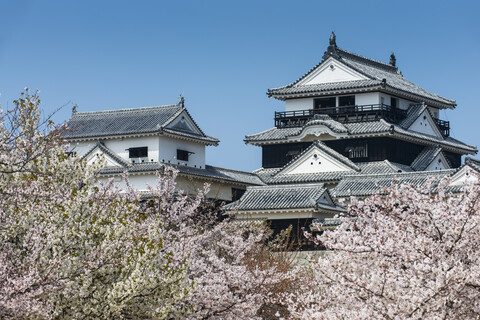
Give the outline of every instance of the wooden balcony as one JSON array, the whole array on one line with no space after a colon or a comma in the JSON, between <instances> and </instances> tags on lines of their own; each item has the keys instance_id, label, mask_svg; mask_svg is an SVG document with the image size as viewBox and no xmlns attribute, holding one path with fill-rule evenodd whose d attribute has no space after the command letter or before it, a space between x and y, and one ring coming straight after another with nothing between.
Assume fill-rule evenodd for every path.
<instances>
[{"instance_id":1,"label":"wooden balcony","mask_svg":"<svg viewBox=\"0 0 480 320\"><path fill-rule=\"evenodd\" d=\"M275 125L277 128L294 127L302 126L307 122L314 118L315 115L327 115L335 120L343 123L372 121L382 119L396 124L407 116L407 111L383 104L374 104L372 105L366 105L344 106L329 108L313 109L279 112L275 112Z\"/></svg>"},{"instance_id":2,"label":"wooden balcony","mask_svg":"<svg viewBox=\"0 0 480 320\"><path fill-rule=\"evenodd\" d=\"M450 132L450 130L449 121L442 120L435 118L433 118L438 128L441 132L444 137L448 137Z\"/></svg>"}]
</instances>

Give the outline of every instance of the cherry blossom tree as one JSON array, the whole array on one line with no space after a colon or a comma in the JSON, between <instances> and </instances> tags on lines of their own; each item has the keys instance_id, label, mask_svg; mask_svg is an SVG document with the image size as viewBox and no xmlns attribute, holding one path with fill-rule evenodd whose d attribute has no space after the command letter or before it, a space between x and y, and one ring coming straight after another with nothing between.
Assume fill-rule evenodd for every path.
<instances>
[{"instance_id":1,"label":"cherry blossom tree","mask_svg":"<svg viewBox=\"0 0 480 320\"><path fill-rule=\"evenodd\" d=\"M185 301L180 304L182 308L190 308L191 312L185 317L189 319L257 319L260 308L275 300L274 292L292 277L280 259L275 259L264 243L269 235L265 225L251 225L243 226L229 219L218 222L216 211L201 206L202 196L207 193L208 188L199 193L193 203L189 202L190 196L175 189L175 179L177 172L173 170L166 170L165 174L171 178L158 179L159 184L149 190L150 198L146 205L148 215L158 215L163 217L163 225L166 230L164 236L164 245L171 249L173 260L177 262L187 261L187 275L194 285ZM177 198L175 202L167 201L173 197Z\"/></svg>"},{"instance_id":2,"label":"cherry blossom tree","mask_svg":"<svg viewBox=\"0 0 480 320\"><path fill-rule=\"evenodd\" d=\"M145 215L141 210L138 194L134 192L124 192L110 183L102 185L95 184L95 173L97 166L87 166L84 160L68 155L61 136L62 128L55 128L49 119L42 122L38 106L40 102L37 94L27 92L14 102L15 107L2 115L0 133L0 318L69 318L106 319L132 317L143 318L168 318L182 315L186 310L179 308L178 302L186 298L190 285L185 272L185 265L179 262L173 264L171 251L164 246L164 229L158 216Z\"/></svg>"},{"instance_id":3,"label":"cherry blossom tree","mask_svg":"<svg viewBox=\"0 0 480 320\"><path fill-rule=\"evenodd\" d=\"M434 188L434 184L418 189L408 185L396 185L386 191L386 195L376 194L362 201L353 199L347 210L349 215L342 218L343 223L334 231L327 231L316 239L333 251L322 256L302 272L304 284L296 295L289 295L288 300L293 317L304 319L478 319L480 312L480 190L479 184L466 186L460 194L450 194L444 180Z\"/></svg>"},{"instance_id":4,"label":"cherry blossom tree","mask_svg":"<svg viewBox=\"0 0 480 320\"><path fill-rule=\"evenodd\" d=\"M55 127L48 119L42 122L38 106L40 102L38 95L27 92L14 102L15 108L2 115L0 132L0 319L38 318L42 319L65 318L104 319L136 318L149 319L259 319L259 309L276 301L276 294L291 276L280 259L275 259L264 243L269 234L264 226L242 226L227 219L218 223L216 212L208 208L205 198L208 186L193 197L175 188L176 171L168 168L158 177L158 184L150 188L148 194L141 194L129 185L128 174L124 176L126 188L121 189L111 181L102 185L95 178L103 163L87 165L86 161L68 153L61 134L67 127Z\"/></svg>"}]
</instances>

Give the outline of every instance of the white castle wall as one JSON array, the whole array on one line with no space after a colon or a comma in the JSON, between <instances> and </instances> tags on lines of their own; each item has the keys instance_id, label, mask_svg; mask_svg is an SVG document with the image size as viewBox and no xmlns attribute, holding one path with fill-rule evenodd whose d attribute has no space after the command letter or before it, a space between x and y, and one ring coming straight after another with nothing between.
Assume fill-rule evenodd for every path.
<instances>
[{"instance_id":1,"label":"white castle wall","mask_svg":"<svg viewBox=\"0 0 480 320\"><path fill-rule=\"evenodd\" d=\"M205 145L188 141L161 136L122 138L101 140L105 146L122 158L129 161L129 148L140 147L148 147L148 162L169 162L173 164L181 164L194 167L205 168ZM75 151L80 156L85 155L90 149L96 145L97 141L87 141L83 142L72 142L70 146L70 150ZM189 157L189 162L177 161L177 149L193 152Z\"/></svg>"}]
</instances>

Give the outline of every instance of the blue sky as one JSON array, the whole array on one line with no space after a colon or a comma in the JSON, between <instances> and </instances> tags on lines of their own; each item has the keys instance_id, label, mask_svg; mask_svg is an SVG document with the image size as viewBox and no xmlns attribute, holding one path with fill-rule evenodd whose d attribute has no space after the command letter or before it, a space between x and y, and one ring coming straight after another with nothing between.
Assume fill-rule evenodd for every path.
<instances>
[{"instance_id":1,"label":"blue sky","mask_svg":"<svg viewBox=\"0 0 480 320\"><path fill-rule=\"evenodd\" d=\"M295 80L320 61L332 30L336 33L338 47L379 60L388 61L391 51L395 52L398 66L406 78L432 92L457 100L457 110L441 112L441 118L451 122L452 137L480 147L480 80L480 34L480 1L234 1L0 1L0 105L8 108L24 87L40 90L46 114L64 106L53 118L58 123L70 118L72 105L77 103L80 111L87 111L160 105L176 103L181 92L185 97L187 109L206 133L221 140L220 146L207 149L207 162L213 165L251 171L261 166L261 148L244 145L243 136L272 128L274 111L283 111L285 103L266 97L267 89L284 85Z\"/></svg>"}]
</instances>

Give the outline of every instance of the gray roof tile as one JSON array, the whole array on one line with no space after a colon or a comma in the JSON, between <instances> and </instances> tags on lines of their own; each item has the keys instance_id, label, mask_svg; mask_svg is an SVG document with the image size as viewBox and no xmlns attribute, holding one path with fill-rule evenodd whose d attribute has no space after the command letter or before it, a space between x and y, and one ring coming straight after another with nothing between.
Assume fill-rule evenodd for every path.
<instances>
[{"instance_id":1,"label":"gray roof tile","mask_svg":"<svg viewBox=\"0 0 480 320\"><path fill-rule=\"evenodd\" d=\"M424 104L415 104L410 106L407 112L407 117L400 122L399 125L407 130L415 121L423 112L428 107Z\"/></svg>"},{"instance_id":2,"label":"gray roof tile","mask_svg":"<svg viewBox=\"0 0 480 320\"><path fill-rule=\"evenodd\" d=\"M180 103L174 105L170 105L140 108L121 109L104 111L80 112L73 114L67 124L69 129L63 133L64 137L68 139L99 138L109 136L120 136L136 134L142 134L162 132L165 126L173 120L184 111L188 112ZM186 132L183 130L172 128L164 130L170 133L207 141L214 144L218 143L218 139L207 136L199 129L202 134L197 134L193 132Z\"/></svg>"},{"instance_id":3,"label":"gray roof tile","mask_svg":"<svg viewBox=\"0 0 480 320\"><path fill-rule=\"evenodd\" d=\"M320 207L330 207L335 210L339 210L337 206L329 206L319 202L321 197L327 190L323 184L304 184L302 185L286 185L270 186L248 187L245 193L240 200L224 206L225 210L236 210L240 211L257 210L301 209L308 208L314 209Z\"/></svg>"},{"instance_id":4,"label":"gray roof tile","mask_svg":"<svg viewBox=\"0 0 480 320\"><path fill-rule=\"evenodd\" d=\"M469 166L478 172L480 172L480 160L469 157L466 157L465 160L465 165L467 165Z\"/></svg>"},{"instance_id":5,"label":"gray roof tile","mask_svg":"<svg viewBox=\"0 0 480 320\"><path fill-rule=\"evenodd\" d=\"M340 172L323 172L313 173L291 174L281 174L277 175L271 172L278 172L279 169L275 169L275 171L268 169L261 169L256 171L257 175L267 184L272 184L301 183L331 182L336 182L341 180L344 176L352 174L352 171Z\"/></svg>"},{"instance_id":6,"label":"gray roof tile","mask_svg":"<svg viewBox=\"0 0 480 320\"><path fill-rule=\"evenodd\" d=\"M404 165L388 161L389 160L383 160L385 161L365 162L361 163L357 163L361 170L360 174L384 174L404 172L411 172L413 171L411 167Z\"/></svg>"},{"instance_id":7,"label":"gray roof tile","mask_svg":"<svg viewBox=\"0 0 480 320\"><path fill-rule=\"evenodd\" d=\"M320 93L326 94L335 93L340 91L349 90L362 88L380 88L382 83L381 81L377 80L358 80L354 81L350 81L336 82L316 84L293 86L287 86L279 88L269 89L268 94L272 96L279 95L295 95L313 93L311 94Z\"/></svg>"},{"instance_id":8,"label":"gray roof tile","mask_svg":"<svg viewBox=\"0 0 480 320\"><path fill-rule=\"evenodd\" d=\"M146 163L134 164L127 168L113 167L104 167L100 172L100 174L118 174L126 170L130 173L149 172L153 173L155 172L164 170L165 166L171 166L178 170L180 174L192 175L207 178L217 179L251 185L264 185L261 179L254 173L247 172L223 168L207 165L203 168L197 168L188 166L180 165L167 164L155 162L150 162Z\"/></svg>"},{"instance_id":9,"label":"gray roof tile","mask_svg":"<svg viewBox=\"0 0 480 320\"><path fill-rule=\"evenodd\" d=\"M65 137L70 138L97 137L113 135L117 135L158 132L165 123L183 111L183 107L179 104L154 107L136 108L103 111L85 112L74 113L68 123L68 127L73 131L65 132Z\"/></svg>"},{"instance_id":10,"label":"gray roof tile","mask_svg":"<svg viewBox=\"0 0 480 320\"><path fill-rule=\"evenodd\" d=\"M380 192L382 189L390 187L395 183L404 184L402 183L412 184L416 186L423 186L428 180L433 178L440 179L451 175L457 171L454 169L447 170L431 171L386 174L358 175L345 177L336 187L331 190L333 196L337 198L341 197L360 196L368 196L376 192Z\"/></svg>"},{"instance_id":11,"label":"gray roof tile","mask_svg":"<svg viewBox=\"0 0 480 320\"><path fill-rule=\"evenodd\" d=\"M450 137L443 138L405 129L401 126L389 123L383 119L379 120L366 122L345 123L343 124L348 130L348 138L354 138L373 134L383 136L394 136L410 140L414 140L434 146L442 146L446 148L459 150L464 153L477 153L477 148ZM285 128L272 128L257 134L249 135L245 137L245 142L252 144L260 144L278 141L283 141L300 134L308 124L303 127Z\"/></svg>"},{"instance_id":12,"label":"gray roof tile","mask_svg":"<svg viewBox=\"0 0 480 320\"><path fill-rule=\"evenodd\" d=\"M425 147L420 153L414 160L411 165L412 168L416 171L422 171L426 169L437 156L441 153L442 149L438 147Z\"/></svg>"},{"instance_id":13,"label":"gray roof tile","mask_svg":"<svg viewBox=\"0 0 480 320\"><path fill-rule=\"evenodd\" d=\"M331 52L331 55L326 54L324 60L318 64L299 79L291 84L278 88L269 89L267 95L282 99L294 95L311 95L316 94L320 95L333 93L337 91L353 90L361 88L369 90L376 88L399 93L426 100L431 103L440 107L453 108L457 103L453 100L447 99L435 94L431 93L407 80L403 76L396 67L343 50L339 48L335 48L335 52ZM362 80L310 85L298 85L299 81L303 79L321 65L330 56L338 60L369 78L366 80ZM383 78L387 81L382 85Z\"/></svg>"},{"instance_id":14,"label":"gray roof tile","mask_svg":"<svg viewBox=\"0 0 480 320\"><path fill-rule=\"evenodd\" d=\"M130 164L130 163L117 155L117 154L104 145L101 141L97 141L97 143L87 152L83 155L82 159L84 159L88 157L91 152L98 148L105 154L109 156L115 161L123 167L125 168L131 165Z\"/></svg>"}]
</instances>

